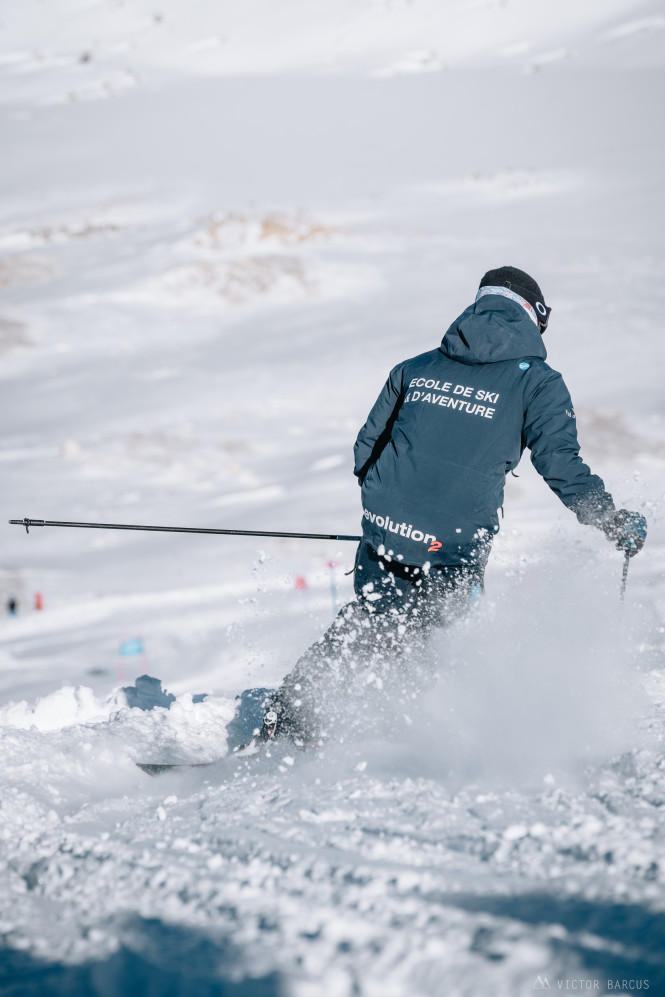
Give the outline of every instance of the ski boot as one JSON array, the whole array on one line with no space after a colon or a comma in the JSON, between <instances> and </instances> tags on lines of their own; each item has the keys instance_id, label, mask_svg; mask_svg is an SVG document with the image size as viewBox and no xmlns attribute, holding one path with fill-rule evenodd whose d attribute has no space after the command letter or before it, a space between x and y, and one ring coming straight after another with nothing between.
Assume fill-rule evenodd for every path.
<instances>
[{"instance_id":1,"label":"ski boot","mask_svg":"<svg viewBox=\"0 0 665 997\"><path fill-rule=\"evenodd\" d=\"M233 753L244 755L253 755L261 751L267 744L275 739L275 733L277 726L278 717L275 711L269 708L264 717L261 729L256 729L251 739L248 743L239 745L233 749Z\"/></svg>"},{"instance_id":2,"label":"ski boot","mask_svg":"<svg viewBox=\"0 0 665 997\"><path fill-rule=\"evenodd\" d=\"M287 713L281 711L281 704L268 703L267 710L264 716L262 728L251 742L260 750L273 741L288 739L296 748L320 747L320 739L312 734L303 730L299 724L294 723L293 718Z\"/></svg>"},{"instance_id":3,"label":"ski boot","mask_svg":"<svg viewBox=\"0 0 665 997\"><path fill-rule=\"evenodd\" d=\"M266 713L263 719L263 724L256 740L260 743L268 742L274 740L278 719L277 713L273 709L269 709Z\"/></svg>"}]
</instances>

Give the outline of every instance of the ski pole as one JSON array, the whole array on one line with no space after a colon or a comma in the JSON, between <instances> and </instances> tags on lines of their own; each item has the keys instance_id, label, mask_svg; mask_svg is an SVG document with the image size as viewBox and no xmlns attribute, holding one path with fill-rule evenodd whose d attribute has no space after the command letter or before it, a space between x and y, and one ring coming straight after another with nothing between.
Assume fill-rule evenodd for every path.
<instances>
[{"instance_id":1,"label":"ski pole","mask_svg":"<svg viewBox=\"0 0 665 997\"><path fill-rule=\"evenodd\" d=\"M337 589L335 575L336 562L331 560L328 564L330 575L330 587L333 611L336 615L338 610L337 603Z\"/></svg>"},{"instance_id":2,"label":"ski pole","mask_svg":"<svg viewBox=\"0 0 665 997\"><path fill-rule=\"evenodd\" d=\"M622 577L620 591L620 601L623 603L624 599L630 560L630 553L627 549L624 553L624 557L622 573Z\"/></svg>"},{"instance_id":3,"label":"ski pole","mask_svg":"<svg viewBox=\"0 0 665 997\"><path fill-rule=\"evenodd\" d=\"M245 530L184 527L176 527L106 523L55 521L25 518L9 521L9 525L22 525L28 533L30 527L59 527L97 529L136 530L143 531L222 535L268 537L303 539L315 539L360 542L361 536L347 535Z\"/></svg>"}]
</instances>

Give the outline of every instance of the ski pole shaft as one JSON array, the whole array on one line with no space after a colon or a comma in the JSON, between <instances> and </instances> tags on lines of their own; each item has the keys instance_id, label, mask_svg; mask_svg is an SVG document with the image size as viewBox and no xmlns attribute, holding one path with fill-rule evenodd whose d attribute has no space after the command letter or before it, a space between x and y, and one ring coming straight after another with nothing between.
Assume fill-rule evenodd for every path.
<instances>
[{"instance_id":1,"label":"ski pole shaft","mask_svg":"<svg viewBox=\"0 0 665 997\"><path fill-rule=\"evenodd\" d=\"M330 580L331 596L333 611L336 614L338 610L337 603L337 589L335 575L335 569L336 563L331 560L328 564L330 575Z\"/></svg>"},{"instance_id":2,"label":"ski pole shaft","mask_svg":"<svg viewBox=\"0 0 665 997\"><path fill-rule=\"evenodd\" d=\"M58 521L53 521L24 518L25 519L10 520L8 524L24 526L28 533L31 526L36 527L57 527L95 529L136 530L140 531L186 533L199 534L268 537L302 539L315 539L359 542L361 537L350 535L305 533L289 532L202 528L190 527L175 527L144 525Z\"/></svg>"},{"instance_id":3,"label":"ski pole shaft","mask_svg":"<svg viewBox=\"0 0 665 997\"><path fill-rule=\"evenodd\" d=\"M630 554L627 549L624 554L621 585L620 590L620 599L622 603L624 599L630 560Z\"/></svg>"}]
</instances>

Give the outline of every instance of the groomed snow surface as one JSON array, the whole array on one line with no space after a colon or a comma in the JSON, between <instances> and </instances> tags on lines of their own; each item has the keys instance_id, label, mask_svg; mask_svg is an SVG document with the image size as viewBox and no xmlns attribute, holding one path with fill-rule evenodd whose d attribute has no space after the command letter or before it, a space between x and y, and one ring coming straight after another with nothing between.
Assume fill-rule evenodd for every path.
<instances>
[{"instance_id":1,"label":"groomed snow surface","mask_svg":"<svg viewBox=\"0 0 665 997\"><path fill-rule=\"evenodd\" d=\"M524 461L506 488L505 516L487 574L486 596L468 619L434 636L411 675L371 670L327 705L336 735L320 750L299 752L284 742L253 760L233 757L235 697L246 687L273 688L351 594L353 544L126 532L3 527L0 560L0 991L11 995L237 997L505 997L542 992L665 993L665 599L662 586L665 491L663 113L663 3L505 0L321 3L147 3L24 0L1 14L0 371L2 398L0 521L26 516L50 519L357 534L360 496L350 471L353 440L392 365L436 345L488 268L510 263L534 273L554 311L545 342L575 401L583 455L623 506L643 511L649 522L649 543L630 565L625 602L619 603L621 556L595 531L579 526ZM135 762L195 764L150 778Z\"/></svg>"}]
</instances>

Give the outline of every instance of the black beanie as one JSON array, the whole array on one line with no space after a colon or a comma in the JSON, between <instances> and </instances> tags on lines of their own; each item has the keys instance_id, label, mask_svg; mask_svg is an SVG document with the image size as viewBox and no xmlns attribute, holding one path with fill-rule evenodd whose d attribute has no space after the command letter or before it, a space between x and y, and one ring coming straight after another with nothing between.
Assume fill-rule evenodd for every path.
<instances>
[{"instance_id":1,"label":"black beanie","mask_svg":"<svg viewBox=\"0 0 665 997\"><path fill-rule=\"evenodd\" d=\"M483 277L478 289L489 286L503 286L518 294L531 304L536 313L541 331L545 330L549 317L550 310L545 304L542 292L536 281L525 272L517 268L508 266L488 271Z\"/></svg>"}]
</instances>

